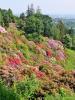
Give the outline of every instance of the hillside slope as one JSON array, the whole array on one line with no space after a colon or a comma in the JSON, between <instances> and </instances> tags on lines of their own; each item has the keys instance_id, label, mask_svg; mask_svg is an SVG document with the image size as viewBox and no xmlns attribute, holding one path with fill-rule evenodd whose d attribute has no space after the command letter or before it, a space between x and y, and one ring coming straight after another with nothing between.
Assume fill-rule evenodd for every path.
<instances>
[{"instance_id":1,"label":"hillside slope","mask_svg":"<svg viewBox=\"0 0 75 100\"><path fill-rule=\"evenodd\" d=\"M33 80L34 78L31 79L30 83L33 87L29 93L32 93L29 95L30 94L25 94L20 96L23 98L22 100L29 100L28 98L31 98L33 93L34 94L37 95L34 97L38 98L42 98L46 96L46 94L53 94L60 93L60 90L63 88L64 91L68 91L67 90L71 92L71 91L74 92L75 90L75 72L71 70L70 71L66 71L63 66L63 62L66 66L66 60L68 56L66 51L63 46L63 45L60 41L47 38L47 37L40 36L40 38L37 38L41 40L40 42L34 41L36 39L33 39L33 41L28 40L23 34L21 31L19 31L16 29L9 28L7 33L7 31L4 28L0 27L0 76L1 78L7 86L14 87L12 86L16 83L14 82L18 82L17 84L21 83L22 84L21 82L27 79L27 77L30 78L34 75L36 80L39 80L34 82ZM22 93L21 87L18 86L20 90L18 92L19 96L21 91ZM36 86L35 83L36 83L40 84ZM25 97L27 96L27 99L24 99ZM70 63L68 62L67 62L68 65ZM71 63L71 58L70 61ZM16 90L17 92L17 87ZM28 82L27 84L29 84ZM27 95L25 96L23 95ZM49 100L48 98L47 100ZM35 85L32 85L33 84Z\"/></svg>"}]
</instances>

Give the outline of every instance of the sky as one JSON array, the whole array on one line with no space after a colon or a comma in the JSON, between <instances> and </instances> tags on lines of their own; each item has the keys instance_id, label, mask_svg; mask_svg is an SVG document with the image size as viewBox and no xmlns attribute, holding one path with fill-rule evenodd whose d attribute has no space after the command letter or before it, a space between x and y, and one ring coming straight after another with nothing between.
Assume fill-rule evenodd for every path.
<instances>
[{"instance_id":1,"label":"sky","mask_svg":"<svg viewBox=\"0 0 75 100\"><path fill-rule=\"evenodd\" d=\"M34 4L34 8L38 8L36 7L39 6L44 14L53 15L75 15L75 0L0 0L0 8L5 9L11 8L14 14L20 14L22 12L26 11L28 4L34 3L32 4Z\"/></svg>"}]
</instances>

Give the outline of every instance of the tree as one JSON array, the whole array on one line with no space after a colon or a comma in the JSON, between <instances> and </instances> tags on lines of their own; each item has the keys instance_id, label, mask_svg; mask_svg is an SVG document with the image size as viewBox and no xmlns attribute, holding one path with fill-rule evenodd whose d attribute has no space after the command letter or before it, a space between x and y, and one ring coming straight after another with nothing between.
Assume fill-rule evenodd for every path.
<instances>
[{"instance_id":1,"label":"tree","mask_svg":"<svg viewBox=\"0 0 75 100\"><path fill-rule=\"evenodd\" d=\"M58 29L56 24L54 23L53 23L51 31L53 38L57 40L60 40L60 30Z\"/></svg>"},{"instance_id":2,"label":"tree","mask_svg":"<svg viewBox=\"0 0 75 100\"><path fill-rule=\"evenodd\" d=\"M31 6L28 5L27 13L27 17L30 16L32 16L33 15L35 11L34 10L33 4L29 5Z\"/></svg>"},{"instance_id":3,"label":"tree","mask_svg":"<svg viewBox=\"0 0 75 100\"><path fill-rule=\"evenodd\" d=\"M65 26L62 20L60 20L57 25L57 26L60 31L60 39L61 41L63 37L66 33L66 31Z\"/></svg>"},{"instance_id":4,"label":"tree","mask_svg":"<svg viewBox=\"0 0 75 100\"><path fill-rule=\"evenodd\" d=\"M26 25L25 30L28 35L28 33L32 33L36 32L36 20L35 16L31 16L27 18L26 21Z\"/></svg>"},{"instance_id":5,"label":"tree","mask_svg":"<svg viewBox=\"0 0 75 100\"><path fill-rule=\"evenodd\" d=\"M42 20L41 20L38 18L36 18L36 25L35 23L36 27L36 31L38 34L42 34L44 31L44 26Z\"/></svg>"},{"instance_id":6,"label":"tree","mask_svg":"<svg viewBox=\"0 0 75 100\"><path fill-rule=\"evenodd\" d=\"M4 26L8 27L9 25L9 18L8 11L6 10L2 10L2 14L4 23Z\"/></svg>"},{"instance_id":7,"label":"tree","mask_svg":"<svg viewBox=\"0 0 75 100\"><path fill-rule=\"evenodd\" d=\"M37 15L40 15L41 14L41 10L39 6L38 5L36 12Z\"/></svg>"},{"instance_id":8,"label":"tree","mask_svg":"<svg viewBox=\"0 0 75 100\"><path fill-rule=\"evenodd\" d=\"M22 20L25 20L25 15L26 14L22 13L21 12L20 17Z\"/></svg>"},{"instance_id":9,"label":"tree","mask_svg":"<svg viewBox=\"0 0 75 100\"><path fill-rule=\"evenodd\" d=\"M46 15L42 15L42 18L44 26L44 35L49 37L52 36L51 30L52 26L52 21L51 17L50 17Z\"/></svg>"},{"instance_id":10,"label":"tree","mask_svg":"<svg viewBox=\"0 0 75 100\"><path fill-rule=\"evenodd\" d=\"M2 10L0 8L0 25L4 26L3 25L3 21Z\"/></svg>"},{"instance_id":11,"label":"tree","mask_svg":"<svg viewBox=\"0 0 75 100\"><path fill-rule=\"evenodd\" d=\"M74 34L74 29L72 27L68 30L68 34L71 36L75 35Z\"/></svg>"},{"instance_id":12,"label":"tree","mask_svg":"<svg viewBox=\"0 0 75 100\"><path fill-rule=\"evenodd\" d=\"M19 28L19 29L24 31L26 24L24 20L20 19L17 21L17 28Z\"/></svg>"},{"instance_id":13,"label":"tree","mask_svg":"<svg viewBox=\"0 0 75 100\"><path fill-rule=\"evenodd\" d=\"M14 16L11 9L9 7L8 11L9 21L9 23L14 22L15 22Z\"/></svg>"},{"instance_id":14,"label":"tree","mask_svg":"<svg viewBox=\"0 0 75 100\"><path fill-rule=\"evenodd\" d=\"M75 33L72 38L72 49L74 49L75 51Z\"/></svg>"},{"instance_id":15,"label":"tree","mask_svg":"<svg viewBox=\"0 0 75 100\"><path fill-rule=\"evenodd\" d=\"M65 34L67 35L64 35L63 40L63 44L64 42L65 47L70 48L72 48L72 39L70 35L69 34Z\"/></svg>"},{"instance_id":16,"label":"tree","mask_svg":"<svg viewBox=\"0 0 75 100\"><path fill-rule=\"evenodd\" d=\"M39 34L43 33L44 28L42 20L41 20L38 18L34 16L31 16L27 18L26 21L26 28L25 29L26 33L34 33L35 32Z\"/></svg>"}]
</instances>

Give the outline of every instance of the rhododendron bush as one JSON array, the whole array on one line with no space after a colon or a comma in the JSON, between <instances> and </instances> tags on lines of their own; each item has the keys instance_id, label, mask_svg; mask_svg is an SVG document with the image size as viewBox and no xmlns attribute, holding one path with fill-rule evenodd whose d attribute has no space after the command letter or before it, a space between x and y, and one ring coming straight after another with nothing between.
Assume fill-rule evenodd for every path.
<instances>
[{"instance_id":1,"label":"rhododendron bush","mask_svg":"<svg viewBox=\"0 0 75 100\"><path fill-rule=\"evenodd\" d=\"M45 77L45 73L40 71L39 70L39 69L35 67L36 68L33 68L31 69L34 74L35 74L37 78L44 78Z\"/></svg>"},{"instance_id":2,"label":"rhododendron bush","mask_svg":"<svg viewBox=\"0 0 75 100\"><path fill-rule=\"evenodd\" d=\"M59 50L57 51L57 55L60 60L64 60L65 59L65 55L63 51Z\"/></svg>"},{"instance_id":3,"label":"rhododendron bush","mask_svg":"<svg viewBox=\"0 0 75 100\"><path fill-rule=\"evenodd\" d=\"M14 55L13 57L9 57L8 60L8 64L12 66L12 67L16 67L17 65L21 65L21 63L22 63L20 58L17 56L15 57Z\"/></svg>"},{"instance_id":4,"label":"rhododendron bush","mask_svg":"<svg viewBox=\"0 0 75 100\"><path fill-rule=\"evenodd\" d=\"M51 39L51 40L48 41L49 44L52 49L63 49L63 44L59 41Z\"/></svg>"}]
</instances>

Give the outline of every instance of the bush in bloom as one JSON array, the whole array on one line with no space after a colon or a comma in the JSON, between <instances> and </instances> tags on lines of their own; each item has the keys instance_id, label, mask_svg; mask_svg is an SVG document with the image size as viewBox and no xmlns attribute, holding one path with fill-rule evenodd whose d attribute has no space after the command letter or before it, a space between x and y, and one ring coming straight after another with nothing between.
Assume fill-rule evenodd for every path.
<instances>
[{"instance_id":1,"label":"bush in bloom","mask_svg":"<svg viewBox=\"0 0 75 100\"><path fill-rule=\"evenodd\" d=\"M40 69L34 67L33 66L32 71L36 76L38 78L43 78L45 75L45 73L38 70Z\"/></svg>"},{"instance_id":2,"label":"bush in bloom","mask_svg":"<svg viewBox=\"0 0 75 100\"><path fill-rule=\"evenodd\" d=\"M4 30L6 29L0 26L0 33L6 33L8 31Z\"/></svg>"},{"instance_id":3,"label":"bush in bloom","mask_svg":"<svg viewBox=\"0 0 75 100\"><path fill-rule=\"evenodd\" d=\"M61 74L64 70L64 68L57 64L56 63L53 67L54 70L59 74Z\"/></svg>"},{"instance_id":4,"label":"bush in bloom","mask_svg":"<svg viewBox=\"0 0 75 100\"><path fill-rule=\"evenodd\" d=\"M46 54L48 57L52 56L52 53L49 49L48 51L47 49Z\"/></svg>"},{"instance_id":5,"label":"bush in bloom","mask_svg":"<svg viewBox=\"0 0 75 100\"><path fill-rule=\"evenodd\" d=\"M64 60L65 59L65 55L63 51L59 50L58 49L56 59L59 60Z\"/></svg>"},{"instance_id":6,"label":"bush in bloom","mask_svg":"<svg viewBox=\"0 0 75 100\"><path fill-rule=\"evenodd\" d=\"M58 45L56 41L52 39L50 41L49 39L49 44L51 48L57 49Z\"/></svg>"},{"instance_id":7,"label":"bush in bloom","mask_svg":"<svg viewBox=\"0 0 75 100\"><path fill-rule=\"evenodd\" d=\"M16 65L21 65L21 61L19 57L9 57L8 60L9 65L13 66L14 67L18 66Z\"/></svg>"},{"instance_id":8,"label":"bush in bloom","mask_svg":"<svg viewBox=\"0 0 75 100\"><path fill-rule=\"evenodd\" d=\"M28 62L25 58L23 54L19 51L17 54L23 63L28 64Z\"/></svg>"},{"instance_id":9,"label":"bush in bloom","mask_svg":"<svg viewBox=\"0 0 75 100\"><path fill-rule=\"evenodd\" d=\"M61 42L56 40L51 39L51 40L48 41L49 44L52 49L63 49L63 46Z\"/></svg>"}]
</instances>

